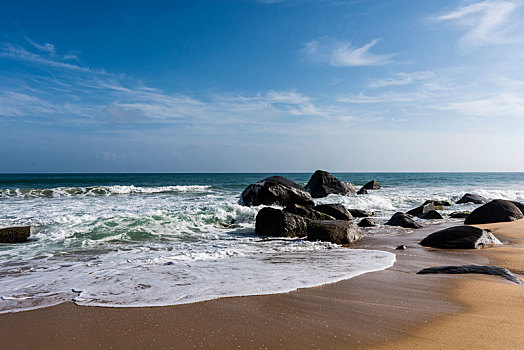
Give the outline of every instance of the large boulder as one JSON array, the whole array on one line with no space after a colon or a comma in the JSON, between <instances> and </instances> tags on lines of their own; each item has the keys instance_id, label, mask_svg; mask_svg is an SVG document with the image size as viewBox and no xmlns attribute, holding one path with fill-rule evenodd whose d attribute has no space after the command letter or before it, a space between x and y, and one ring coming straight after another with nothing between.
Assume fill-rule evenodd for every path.
<instances>
[{"instance_id":1,"label":"large boulder","mask_svg":"<svg viewBox=\"0 0 524 350\"><path fill-rule=\"evenodd\" d=\"M373 216L374 214L373 212L357 209L348 209L349 213L354 217L366 217Z\"/></svg>"},{"instance_id":2,"label":"large boulder","mask_svg":"<svg viewBox=\"0 0 524 350\"><path fill-rule=\"evenodd\" d=\"M435 207L439 206L452 206L451 202L450 202L446 200L428 200L424 202L423 205L430 204L430 203L434 205Z\"/></svg>"},{"instance_id":3,"label":"large boulder","mask_svg":"<svg viewBox=\"0 0 524 350\"><path fill-rule=\"evenodd\" d=\"M485 245L502 244L499 240L489 232L473 226L458 226L440 230L429 235L420 242L420 245L429 247L445 249L476 249L484 247Z\"/></svg>"},{"instance_id":4,"label":"large boulder","mask_svg":"<svg viewBox=\"0 0 524 350\"><path fill-rule=\"evenodd\" d=\"M404 213L400 212L396 212L385 225L395 226L399 226L404 228L408 228L417 229L422 227L423 226L414 221L411 215Z\"/></svg>"},{"instance_id":5,"label":"large boulder","mask_svg":"<svg viewBox=\"0 0 524 350\"><path fill-rule=\"evenodd\" d=\"M519 208L512 202L506 200L496 199L476 209L466 218L464 223L468 225L502 222L507 222L522 219L524 216Z\"/></svg>"},{"instance_id":6,"label":"large boulder","mask_svg":"<svg viewBox=\"0 0 524 350\"><path fill-rule=\"evenodd\" d=\"M511 203L512 203L519 208L519 209L524 215L524 203L523 203L516 201L511 201Z\"/></svg>"},{"instance_id":7,"label":"large boulder","mask_svg":"<svg viewBox=\"0 0 524 350\"><path fill-rule=\"evenodd\" d=\"M317 211L321 212L333 217L338 220L351 220L354 218L353 217L345 206L341 204L322 204L314 207L312 208Z\"/></svg>"},{"instance_id":8,"label":"large boulder","mask_svg":"<svg viewBox=\"0 0 524 350\"><path fill-rule=\"evenodd\" d=\"M21 227L12 227L0 229L0 243L21 243L27 241L31 233L30 226L25 226Z\"/></svg>"},{"instance_id":9,"label":"large boulder","mask_svg":"<svg viewBox=\"0 0 524 350\"><path fill-rule=\"evenodd\" d=\"M307 239L313 241L325 241L337 244L350 244L357 241L361 238L361 231L355 224L349 221L341 220L334 221L309 221L307 227Z\"/></svg>"},{"instance_id":10,"label":"large boulder","mask_svg":"<svg viewBox=\"0 0 524 350\"><path fill-rule=\"evenodd\" d=\"M410 210L406 212L407 214L415 216L420 216L428 212L428 211L435 210L435 208L433 204L431 203L427 203L429 204L424 204L416 208Z\"/></svg>"},{"instance_id":11,"label":"large boulder","mask_svg":"<svg viewBox=\"0 0 524 350\"><path fill-rule=\"evenodd\" d=\"M355 195L354 188L341 181L335 177L330 173L325 171L317 170L311 177L307 184L305 188L310 192L313 198L320 198L325 197L330 194L351 195Z\"/></svg>"},{"instance_id":12,"label":"large boulder","mask_svg":"<svg viewBox=\"0 0 524 350\"><path fill-rule=\"evenodd\" d=\"M362 185L362 189L371 190L376 190L381 189L381 187L379 183L375 180L371 180L373 181L370 181L363 186Z\"/></svg>"},{"instance_id":13,"label":"large boulder","mask_svg":"<svg viewBox=\"0 0 524 350\"><path fill-rule=\"evenodd\" d=\"M442 215L437 211L435 210L431 210L421 215L420 218L425 219L434 219L432 220L439 219L443 219Z\"/></svg>"},{"instance_id":14,"label":"large boulder","mask_svg":"<svg viewBox=\"0 0 524 350\"><path fill-rule=\"evenodd\" d=\"M304 217L314 220L335 220L335 217L320 211L313 207L306 207L295 204L292 204L285 207L283 211Z\"/></svg>"},{"instance_id":15,"label":"large boulder","mask_svg":"<svg viewBox=\"0 0 524 350\"><path fill-rule=\"evenodd\" d=\"M301 186L290 180L284 177L278 176L272 176L250 185L241 193L242 202L247 206L270 205L276 204L279 205L284 206L292 204L297 204L307 206L313 206L314 204L310 194Z\"/></svg>"},{"instance_id":16,"label":"large boulder","mask_svg":"<svg viewBox=\"0 0 524 350\"><path fill-rule=\"evenodd\" d=\"M479 195L468 193L466 193L461 199L456 202L458 204L469 203L480 204L484 204L488 202L489 201L485 198Z\"/></svg>"},{"instance_id":17,"label":"large boulder","mask_svg":"<svg viewBox=\"0 0 524 350\"><path fill-rule=\"evenodd\" d=\"M264 236L287 237L304 237L307 233L307 223L309 219L277 209L269 207L265 207L260 210L256 216L255 231L256 233Z\"/></svg>"}]
</instances>

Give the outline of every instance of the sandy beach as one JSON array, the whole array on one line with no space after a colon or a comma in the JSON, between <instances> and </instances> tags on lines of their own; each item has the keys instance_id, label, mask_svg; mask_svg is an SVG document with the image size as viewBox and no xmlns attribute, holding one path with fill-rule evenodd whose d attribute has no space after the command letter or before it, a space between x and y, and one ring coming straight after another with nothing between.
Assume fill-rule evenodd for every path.
<instances>
[{"instance_id":1,"label":"sandy beach","mask_svg":"<svg viewBox=\"0 0 524 350\"><path fill-rule=\"evenodd\" d=\"M387 349L452 348L518 349L522 344L524 327L521 317L524 307L524 289L499 277L468 275L416 275L417 270L425 267L454 264L493 264L506 267L518 274L523 272L522 242L524 238L524 219L516 222L486 225L481 227L494 229L494 234L506 243L504 246L475 251L444 251L419 247L417 242L430 232L449 225L435 225L393 236L377 235L366 237L354 247L392 250L401 243L407 246L406 251L397 251L397 261L392 268L379 272L369 273L337 283L275 295L226 298L199 303L167 307L143 308L114 308L80 307L71 303L30 311L0 315L0 347L8 349L107 348L177 348L329 349L366 348Z\"/></svg>"}]
</instances>

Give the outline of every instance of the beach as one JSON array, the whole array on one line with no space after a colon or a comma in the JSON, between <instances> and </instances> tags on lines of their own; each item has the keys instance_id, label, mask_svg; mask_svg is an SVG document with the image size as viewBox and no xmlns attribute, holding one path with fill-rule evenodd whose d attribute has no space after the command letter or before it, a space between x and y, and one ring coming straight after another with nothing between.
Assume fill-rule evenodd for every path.
<instances>
[{"instance_id":1,"label":"beach","mask_svg":"<svg viewBox=\"0 0 524 350\"><path fill-rule=\"evenodd\" d=\"M516 273L522 273L523 254L518 255L524 236L524 220L509 223L483 225L507 243L503 246L471 251L459 250L440 250L420 247L416 243L430 231L434 231L438 226L411 231L403 235L387 237L367 236L356 247L392 250L399 244L407 245L406 251L397 251L397 262L393 267L382 271L369 273L336 283L274 295L227 298L177 306L148 308L114 308L80 307L71 303L30 311L0 315L0 345L4 348L16 349L31 348L49 349L64 348L177 348L330 349L364 348L377 349L461 348L518 349L522 344L524 325L520 319L524 308L524 289L499 277L472 275L416 275L417 270L428 266L474 264L495 264L509 268Z\"/></svg>"}]
</instances>

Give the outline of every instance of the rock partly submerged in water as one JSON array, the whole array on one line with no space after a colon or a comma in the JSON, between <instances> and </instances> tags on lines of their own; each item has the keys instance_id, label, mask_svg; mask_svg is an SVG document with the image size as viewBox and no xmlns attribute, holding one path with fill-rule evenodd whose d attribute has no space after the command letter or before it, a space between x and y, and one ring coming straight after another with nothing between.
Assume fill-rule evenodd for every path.
<instances>
[{"instance_id":1,"label":"rock partly submerged in water","mask_svg":"<svg viewBox=\"0 0 524 350\"><path fill-rule=\"evenodd\" d=\"M358 224L359 227L374 227L376 226L373 220L372 220L368 218L363 218Z\"/></svg>"},{"instance_id":2,"label":"rock partly submerged in water","mask_svg":"<svg viewBox=\"0 0 524 350\"><path fill-rule=\"evenodd\" d=\"M27 241L30 235L31 231L30 226L24 226L20 227L14 227L4 228L0 229L0 243L22 243Z\"/></svg>"},{"instance_id":3,"label":"rock partly submerged in water","mask_svg":"<svg viewBox=\"0 0 524 350\"><path fill-rule=\"evenodd\" d=\"M308 190L313 198L320 198L325 197L330 194L348 195L352 196L355 195L354 187L347 184L341 181L328 172L320 170L317 170L311 177L306 186L306 190Z\"/></svg>"},{"instance_id":4,"label":"rock partly submerged in water","mask_svg":"<svg viewBox=\"0 0 524 350\"><path fill-rule=\"evenodd\" d=\"M435 208L433 204L431 203L426 203L428 204L424 204L416 208L410 210L405 213L411 215L416 216L420 216L428 212L428 211L435 210Z\"/></svg>"},{"instance_id":5,"label":"rock partly submerged in water","mask_svg":"<svg viewBox=\"0 0 524 350\"><path fill-rule=\"evenodd\" d=\"M523 284L522 281L507 269L502 267L496 266L468 265L461 266L445 266L426 268L421 270L416 273L419 274L481 274L499 276L503 277L517 284Z\"/></svg>"},{"instance_id":6,"label":"rock partly submerged in water","mask_svg":"<svg viewBox=\"0 0 524 350\"><path fill-rule=\"evenodd\" d=\"M367 189L363 188L359 189L361 190L358 190L357 194L360 195L368 194L368 193Z\"/></svg>"},{"instance_id":7,"label":"rock partly submerged in water","mask_svg":"<svg viewBox=\"0 0 524 350\"><path fill-rule=\"evenodd\" d=\"M423 205L430 204L430 203L434 205L436 207L452 206L451 202L450 202L446 200L428 200L424 202Z\"/></svg>"},{"instance_id":8,"label":"rock partly submerged in water","mask_svg":"<svg viewBox=\"0 0 524 350\"><path fill-rule=\"evenodd\" d=\"M362 185L362 189L371 190L377 190L381 189L381 187L379 183L375 180L371 180L373 181L370 181L363 186Z\"/></svg>"},{"instance_id":9,"label":"rock partly submerged in water","mask_svg":"<svg viewBox=\"0 0 524 350\"><path fill-rule=\"evenodd\" d=\"M482 196L470 193L466 193L461 199L456 202L456 204L470 203L479 204L484 204L488 202L488 200Z\"/></svg>"},{"instance_id":10,"label":"rock partly submerged in water","mask_svg":"<svg viewBox=\"0 0 524 350\"><path fill-rule=\"evenodd\" d=\"M354 218L345 206L341 204L322 204L320 205L316 205L313 209L326 214L333 217L338 220L351 220Z\"/></svg>"},{"instance_id":11,"label":"rock partly submerged in water","mask_svg":"<svg viewBox=\"0 0 524 350\"><path fill-rule=\"evenodd\" d=\"M307 239L313 241L325 241L337 244L350 244L358 241L361 237L361 232L355 224L349 221L341 220L337 220L333 221L310 221L307 225Z\"/></svg>"},{"instance_id":12,"label":"rock partly submerged in water","mask_svg":"<svg viewBox=\"0 0 524 350\"><path fill-rule=\"evenodd\" d=\"M243 204L247 206L269 205L278 204L276 205L286 206L292 204L297 204L305 206L313 206L314 204L310 194L301 186L286 178L281 176L272 176L250 185L242 192L241 196Z\"/></svg>"},{"instance_id":13,"label":"rock partly submerged in water","mask_svg":"<svg viewBox=\"0 0 524 350\"><path fill-rule=\"evenodd\" d=\"M396 212L385 225L394 226L399 226L405 228L417 229L422 227L423 226L419 224L414 221L411 215L404 213L400 212Z\"/></svg>"},{"instance_id":14,"label":"rock partly submerged in water","mask_svg":"<svg viewBox=\"0 0 524 350\"><path fill-rule=\"evenodd\" d=\"M487 245L502 244L492 233L473 226L455 226L435 232L429 235L420 242L420 245L430 247L444 249L477 249L485 247Z\"/></svg>"},{"instance_id":15,"label":"rock partly submerged in water","mask_svg":"<svg viewBox=\"0 0 524 350\"><path fill-rule=\"evenodd\" d=\"M471 214L470 213L469 211L456 211L458 212L454 212L449 215L451 219L452 218L457 218L464 219Z\"/></svg>"},{"instance_id":16,"label":"rock partly submerged in water","mask_svg":"<svg viewBox=\"0 0 524 350\"><path fill-rule=\"evenodd\" d=\"M513 202L505 200L498 199L490 202L476 209L466 218L464 223L468 225L479 224L514 221L523 218L524 216L520 209Z\"/></svg>"},{"instance_id":17,"label":"rock partly submerged in water","mask_svg":"<svg viewBox=\"0 0 524 350\"><path fill-rule=\"evenodd\" d=\"M260 235L266 236L283 237L304 237L307 233L307 224L309 220L307 218L281 210L269 207L265 207L259 211L256 217L255 228L255 232Z\"/></svg>"},{"instance_id":18,"label":"rock partly submerged in water","mask_svg":"<svg viewBox=\"0 0 524 350\"><path fill-rule=\"evenodd\" d=\"M373 212L357 209L348 209L349 213L354 217L366 217L373 216L374 214Z\"/></svg>"},{"instance_id":19,"label":"rock partly submerged in water","mask_svg":"<svg viewBox=\"0 0 524 350\"><path fill-rule=\"evenodd\" d=\"M428 219L432 220L443 219L442 215L437 211L435 210L430 210L420 216L421 219Z\"/></svg>"}]
</instances>

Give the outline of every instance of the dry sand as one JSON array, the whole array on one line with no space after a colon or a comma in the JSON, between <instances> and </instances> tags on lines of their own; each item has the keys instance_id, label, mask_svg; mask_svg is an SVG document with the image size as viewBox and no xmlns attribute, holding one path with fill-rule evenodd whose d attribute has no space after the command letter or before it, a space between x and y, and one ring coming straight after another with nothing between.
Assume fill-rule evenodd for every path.
<instances>
[{"instance_id":1,"label":"dry sand","mask_svg":"<svg viewBox=\"0 0 524 350\"><path fill-rule=\"evenodd\" d=\"M523 272L524 219L514 223L489 225L501 239L513 243L500 248L491 248L480 251L443 251L419 247L417 242L429 233L446 226L434 226L394 236L383 235L367 236L356 248L373 248L391 251L401 243L409 247L404 251L397 251L397 264L388 270L365 274L352 279L328 285L275 295L229 298L179 306L150 308L112 308L80 307L70 303L32 311L0 315L0 349L91 349L95 348L114 349L170 348L177 349L206 348L231 349L235 348L274 349L346 349L350 348L411 349L433 348L522 349L524 333L524 286L515 285L499 277L438 275L415 275L423 267L457 264L495 264L507 267L518 273Z\"/></svg>"}]
</instances>

